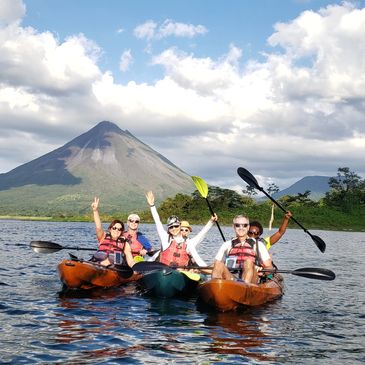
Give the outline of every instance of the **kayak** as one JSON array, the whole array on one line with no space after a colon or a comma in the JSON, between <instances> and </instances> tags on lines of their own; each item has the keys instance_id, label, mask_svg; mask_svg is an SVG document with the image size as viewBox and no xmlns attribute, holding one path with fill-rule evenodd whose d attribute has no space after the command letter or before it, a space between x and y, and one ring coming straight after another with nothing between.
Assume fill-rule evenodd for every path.
<instances>
[{"instance_id":1,"label":"kayak","mask_svg":"<svg viewBox=\"0 0 365 365\"><path fill-rule=\"evenodd\" d=\"M100 287L110 288L119 286L130 282L135 281L141 277L141 274L136 273L130 268L126 266L114 267L106 267L94 262L72 259L64 260L58 265L58 270L61 281L63 284L65 289L90 289Z\"/></svg>"},{"instance_id":2,"label":"kayak","mask_svg":"<svg viewBox=\"0 0 365 365\"><path fill-rule=\"evenodd\" d=\"M202 275L195 273L180 271L170 268L163 268L144 273L137 283L142 293L145 294L160 298L187 297L196 294L196 289L203 279Z\"/></svg>"},{"instance_id":3,"label":"kayak","mask_svg":"<svg viewBox=\"0 0 365 365\"><path fill-rule=\"evenodd\" d=\"M198 289L198 301L219 311L223 312L235 310L244 307L258 306L279 298L283 295L284 287L282 275L276 274L272 278L261 284L250 284L242 281L218 279L211 279L201 284Z\"/></svg>"}]
</instances>

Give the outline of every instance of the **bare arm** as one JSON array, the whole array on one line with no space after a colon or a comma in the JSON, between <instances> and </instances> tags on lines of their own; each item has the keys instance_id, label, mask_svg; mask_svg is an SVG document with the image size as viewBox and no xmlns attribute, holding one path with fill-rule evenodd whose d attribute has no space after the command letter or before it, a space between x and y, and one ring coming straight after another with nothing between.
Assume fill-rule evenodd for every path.
<instances>
[{"instance_id":1,"label":"bare arm","mask_svg":"<svg viewBox=\"0 0 365 365\"><path fill-rule=\"evenodd\" d=\"M156 208L154 205L155 201L152 191L150 191L146 193L146 198L148 203L150 207L151 213L155 223L157 231L158 234L160 239L162 250L165 250L169 245L168 238L168 234L165 230L163 226Z\"/></svg>"},{"instance_id":2,"label":"bare arm","mask_svg":"<svg viewBox=\"0 0 365 365\"><path fill-rule=\"evenodd\" d=\"M218 218L216 214L214 214L200 232L194 237L188 240L193 247L195 247L200 243L202 242L208 232L212 227L214 223L215 222L219 219Z\"/></svg>"},{"instance_id":3,"label":"bare arm","mask_svg":"<svg viewBox=\"0 0 365 365\"><path fill-rule=\"evenodd\" d=\"M124 250L125 257L128 265L130 267L134 267L132 266L136 263L135 262L132 255L131 250L129 243L126 242Z\"/></svg>"},{"instance_id":4,"label":"bare arm","mask_svg":"<svg viewBox=\"0 0 365 365\"><path fill-rule=\"evenodd\" d=\"M283 220L280 227L279 226L279 230L273 234L270 238L270 244L271 246L275 244L283 235L285 233L289 223L290 218L292 215L292 214L289 210L284 216Z\"/></svg>"},{"instance_id":5,"label":"bare arm","mask_svg":"<svg viewBox=\"0 0 365 365\"><path fill-rule=\"evenodd\" d=\"M98 210L99 202L99 198L95 197L94 200L91 205L93 211L93 215L96 228L96 235L99 242L103 239L104 235L104 231L103 230L101 221Z\"/></svg>"}]
</instances>

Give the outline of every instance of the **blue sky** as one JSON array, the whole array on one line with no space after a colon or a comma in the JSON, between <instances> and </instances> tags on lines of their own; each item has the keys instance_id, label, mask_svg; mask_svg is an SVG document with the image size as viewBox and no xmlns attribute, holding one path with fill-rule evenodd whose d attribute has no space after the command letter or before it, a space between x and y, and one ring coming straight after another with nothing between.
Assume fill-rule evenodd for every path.
<instances>
[{"instance_id":1,"label":"blue sky","mask_svg":"<svg viewBox=\"0 0 365 365\"><path fill-rule=\"evenodd\" d=\"M235 172L238 166L247 167L264 185L274 182L282 189L305 176L316 175L335 176L338 167L347 167L364 177L365 131L365 41L365 1L258 0L254 1L199 1L35 0L0 0L0 63L2 67L0 78L0 173L6 172L60 146L104 120L112 121L155 149L189 174L204 177L209 183L237 189L242 183Z\"/></svg>"},{"instance_id":2,"label":"blue sky","mask_svg":"<svg viewBox=\"0 0 365 365\"><path fill-rule=\"evenodd\" d=\"M326 5L336 3L332 1L312 0L266 0L252 1L232 0L227 2L214 0L198 1L194 0L182 1L153 1L141 0L131 1L109 0L105 2L98 0L65 0L59 1L47 0L24 0L28 10L22 24L31 26L40 31L51 31L62 40L73 34L83 33L87 38L96 42L104 50L99 65L105 70L111 70L116 81L123 82L134 80L138 82L151 82L164 73L159 67L148 66L149 57L145 50L149 43L154 53L162 52L166 47L173 46L188 52L193 52L196 57L207 57L218 58L228 50L229 44L234 44L243 50L243 60L252 58L260 59L262 54L268 48L267 39L273 32L274 23L290 21L303 11L310 9L317 10ZM192 37L169 37L148 42L144 39L137 39L133 33L136 26L150 20L161 26L166 19L185 24L202 25L206 28L206 33ZM125 49L131 49L134 60L127 72L120 72L119 67L120 57Z\"/></svg>"}]
</instances>

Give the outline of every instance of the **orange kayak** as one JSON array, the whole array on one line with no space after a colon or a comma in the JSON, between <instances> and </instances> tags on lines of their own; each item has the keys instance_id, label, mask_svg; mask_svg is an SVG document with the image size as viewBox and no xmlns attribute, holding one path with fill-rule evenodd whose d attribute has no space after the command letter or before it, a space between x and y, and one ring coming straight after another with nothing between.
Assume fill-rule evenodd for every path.
<instances>
[{"instance_id":1,"label":"orange kayak","mask_svg":"<svg viewBox=\"0 0 365 365\"><path fill-rule=\"evenodd\" d=\"M58 271L62 282L66 288L73 289L89 289L99 287L106 287L104 288L116 287L126 283L138 280L141 276L141 274L135 273L128 267L123 270L123 268L106 267L99 264L88 261L72 260L63 260L58 266Z\"/></svg>"},{"instance_id":2,"label":"orange kayak","mask_svg":"<svg viewBox=\"0 0 365 365\"><path fill-rule=\"evenodd\" d=\"M279 298L283 295L283 279L281 275L275 274L273 279L259 285L253 284L249 284L244 282L232 280L214 279L205 282L200 285L198 289L198 298L200 302L214 308L219 311L224 312L234 310L240 307L251 306L258 306Z\"/></svg>"}]
</instances>

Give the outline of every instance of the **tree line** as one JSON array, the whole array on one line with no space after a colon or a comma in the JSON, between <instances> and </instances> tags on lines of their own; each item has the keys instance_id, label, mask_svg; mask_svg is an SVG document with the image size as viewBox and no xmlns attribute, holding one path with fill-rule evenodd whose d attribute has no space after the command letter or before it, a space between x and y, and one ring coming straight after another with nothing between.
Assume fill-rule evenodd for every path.
<instances>
[{"instance_id":1,"label":"tree line","mask_svg":"<svg viewBox=\"0 0 365 365\"><path fill-rule=\"evenodd\" d=\"M330 178L329 183L330 189L321 200L315 201L310 198L311 190L295 195L287 195L277 199L287 210L291 210L296 217L300 218L302 222L312 228L333 229L364 230L365 212L365 180L347 167L339 167L336 177ZM272 204L269 200L259 202L254 198L256 191L249 186L242 190L242 194L231 190L210 185L208 198L213 208L219 216L219 221L223 224L231 224L233 217L237 214L246 214L252 219L261 221L265 225L270 220ZM158 209L162 219L166 219L170 214L176 214L183 219L191 220L195 224L204 222L209 218L210 214L205 201L196 190L192 195L178 194L173 198L169 198L162 202ZM266 191L271 195L280 190L275 184L270 184ZM275 219L276 225L280 224L282 213L276 212ZM146 220L152 219L147 211L142 214Z\"/></svg>"}]
</instances>

